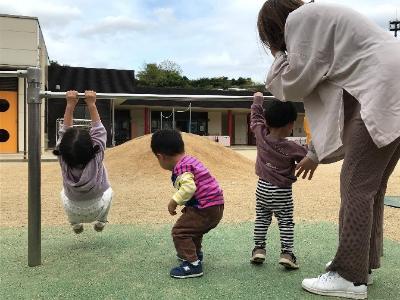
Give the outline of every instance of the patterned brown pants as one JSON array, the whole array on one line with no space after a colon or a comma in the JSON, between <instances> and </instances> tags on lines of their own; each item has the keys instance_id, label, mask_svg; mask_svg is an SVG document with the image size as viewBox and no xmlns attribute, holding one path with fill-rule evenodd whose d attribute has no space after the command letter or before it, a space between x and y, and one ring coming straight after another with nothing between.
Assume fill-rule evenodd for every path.
<instances>
[{"instance_id":1,"label":"patterned brown pants","mask_svg":"<svg viewBox=\"0 0 400 300\"><path fill-rule=\"evenodd\" d=\"M380 257L382 256L384 196L386 191L388 180L400 158L400 138L380 149L376 146L370 136L360 116L360 106L356 100L347 94L344 99L345 115L345 126L343 142L345 153L340 179L341 205L339 216L339 244L336 255L329 269L331 271L337 271L343 278L356 283L366 283L369 270L380 268Z\"/></svg>"},{"instance_id":2,"label":"patterned brown pants","mask_svg":"<svg viewBox=\"0 0 400 300\"><path fill-rule=\"evenodd\" d=\"M178 256L189 262L194 262L198 259L197 254L201 251L203 235L218 225L223 215L224 205L217 205L202 209L198 209L193 207L184 207L182 210L182 214L175 224L172 229L172 235L174 243Z\"/></svg>"}]
</instances>

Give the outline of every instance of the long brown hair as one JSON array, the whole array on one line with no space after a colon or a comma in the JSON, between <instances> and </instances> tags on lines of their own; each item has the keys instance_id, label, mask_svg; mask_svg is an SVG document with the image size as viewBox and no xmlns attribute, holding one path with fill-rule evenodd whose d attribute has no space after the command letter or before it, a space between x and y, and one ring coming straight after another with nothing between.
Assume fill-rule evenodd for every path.
<instances>
[{"instance_id":1,"label":"long brown hair","mask_svg":"<svg viewBox=\"0 0 400 300\"><path fill-rule=\"evenodd\" d=\"M259 13L258 18L257 25L260 39L264 46L270 49L285 51L287 50L286 47L284 35L284 31L286 20L289 14L290 13L306 3L301 0L267 0L264 4Z\"/></svg>"}]
</instances>

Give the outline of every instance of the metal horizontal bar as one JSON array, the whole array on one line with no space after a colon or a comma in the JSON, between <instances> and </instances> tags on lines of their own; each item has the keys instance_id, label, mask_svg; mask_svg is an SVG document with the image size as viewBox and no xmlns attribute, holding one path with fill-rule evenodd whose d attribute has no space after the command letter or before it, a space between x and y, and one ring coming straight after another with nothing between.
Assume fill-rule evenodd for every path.
<instances>
[{"instance_id":1,"label":"metal horizontal bar","mask_svg":"<svg viewBox=\"0 0 400 300\"><path fill-rule=\"evenodd\" d=\"M0 77L26 77L27 73L27 71L25 70L18 70L16 71L0 71Z\"/></svg>"},{"instance_id":2,"label":"metal horizontal bar","mask_svg":"<svg viewBox=\"0 0 400 300\"><path fill-rule=\"evenodd\" d=\"M238 96L216 95L179 95L157 94L134 94L112 93L96 93L96 99L129 99L152 100L150 99L159 100L164 100L187 101L198 101L202 100L213 99L221 101L231 101L233 100L252 101L253 96ZM67 92L56 92L44 91L40 93L40 97L47 98L65 98ZM271 96L264 96L265 99L275 99L275 97ZM85 97L85 93L80 93L77 95L81 98Z\"/></svg>"}]
</instances>

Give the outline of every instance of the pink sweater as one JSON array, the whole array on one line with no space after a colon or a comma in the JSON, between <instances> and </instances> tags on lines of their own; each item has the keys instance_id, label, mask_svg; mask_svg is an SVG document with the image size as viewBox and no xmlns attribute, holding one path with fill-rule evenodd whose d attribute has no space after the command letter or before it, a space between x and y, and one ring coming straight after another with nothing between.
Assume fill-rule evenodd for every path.
<instances>
[{"instance_id":1,"label":"pink sweater","mask_svg":"<svg viewBox=\"0 0 400 300\"><path fill-rule=\"evenodd\" d=\"M100 121L98 122L93 122L90 131L90 135L94 145L100 145L100 150L92 160L82 169L70 168L63 160L61 156L59 158L63 179L63 184L65 195L71 200L79 201L95 199L101 197L106 190L110 187L106 170L103 164L104 152L106 148L107 134L106 130ZM59 132L59 138L57 145L59 144L68 127L62 126Z\"/></svg>"},{"instance_id":2,"label":"pink sweater","mask_svg":"<svg viewBox=\"0 0 400 300\"><path fill-rule=\"evenodd\" d=\"M192 199L185 203L186 206L193 206L199 208L204 208L212 206L224 204L223 192L215 178L212 176L208 170L200 161L193 157L189 156L184 156L176 165L173 170L172 177L172 181L175 182L176 178L182 174L188 172L193 173L196 187L196 191Z\"/></svg>"},{"instance_id":3,"label":"pink sweater","mask_svg":"<svg viewBox=\"0 0 400 300\"><path fill-rule=\"evenodd\" d=\"M264 114L264 110L262 105L263 101L262 97L256 98L251 107L251 128L254 133L256 138L257 148L256 173L260 178L276 186L283 188L289 188L297 179L295 175L295 170L296 162L300 162L307 154L307 150L294 142L283 139L277 139L269 135L269 131L266 125Z\"/></svg>"}]
</instances>

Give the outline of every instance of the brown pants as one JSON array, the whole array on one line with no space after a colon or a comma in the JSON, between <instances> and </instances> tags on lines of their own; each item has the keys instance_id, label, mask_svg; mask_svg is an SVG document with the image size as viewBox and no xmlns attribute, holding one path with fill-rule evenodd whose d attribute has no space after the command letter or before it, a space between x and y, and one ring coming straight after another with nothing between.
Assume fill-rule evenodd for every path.
<instances>
[{"instance_id":1,"label":"brown pants","mask_svg":"<svg viewBox=\"0 0 400 300\"><path fill-rule=\"evenodd\" d=\"M340 177L341 207L339 214L339 244L336 255L329 269L331 271L337 271L343 278L356 283L366 283L369 270L380 268L380 257L382 256L384 196L386 191L388 180L400 158L400 138L380 149L375 145L360 116L360 106L356 100L347 94L344 99L345 114L344 143L345 154Z\"/></svg>"},{"instance_id":2,"label":"brown pants","mask_svg":"<svg viewBox=\"0 0 400 300\"><path fill-rule=\"evenodd\" d=\"M213 206L203 209L199 209L192 207L187 207L183 208L182 213L183 213L172 228L172 236L178 256L190 262L194 262L198 259L197 254L201 251L203 235L218 225L223 215L224 205L216 205L218 206Z\"/></svg>"}]
</instances>

